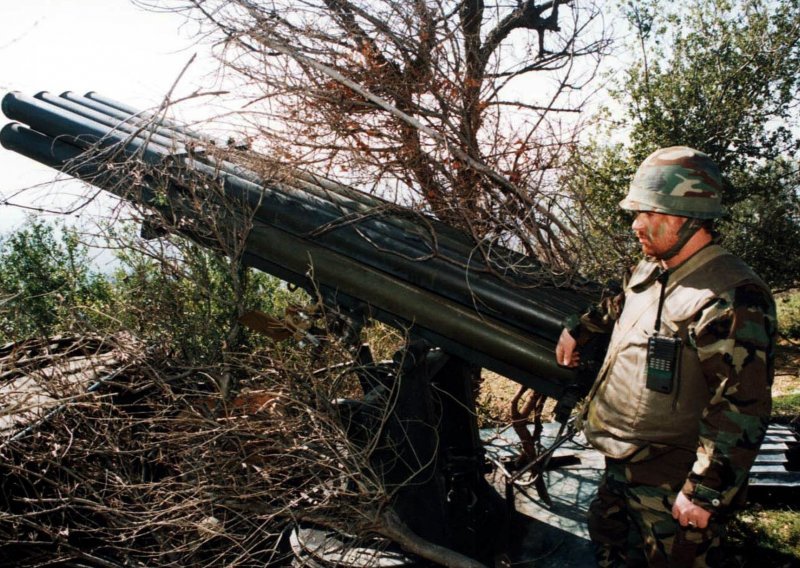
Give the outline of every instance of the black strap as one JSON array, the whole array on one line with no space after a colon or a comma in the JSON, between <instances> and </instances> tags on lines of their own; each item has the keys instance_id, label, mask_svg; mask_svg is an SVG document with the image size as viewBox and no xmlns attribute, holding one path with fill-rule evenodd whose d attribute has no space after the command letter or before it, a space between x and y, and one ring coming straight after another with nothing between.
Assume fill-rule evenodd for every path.
<instances>
[{"instance_id":1,"label":"black strap","mask_svg":"<svg viewBox=\"0 0 800 568\"><path fill-rule=\"evenodd\" d=\"M667 251L658 257L659 260L668 260L677 255L691 238L703 225L704 220L695 218L687 218L682 224L677 233L678 238L675 244Z\"/></svg>"},{"instance_id":2,"label":"black strap","mask_svg":"<svg viewBox=\"0 0 800 568\"><path fill-rule=\"evenodd\" d=\"M665 299L666 287L669 276L669 270L664 270L657 276L656 280L661 283L661 288L655 323L655 333L658 334L660 329L662 312Z\"/></svg>"}]
</instances>

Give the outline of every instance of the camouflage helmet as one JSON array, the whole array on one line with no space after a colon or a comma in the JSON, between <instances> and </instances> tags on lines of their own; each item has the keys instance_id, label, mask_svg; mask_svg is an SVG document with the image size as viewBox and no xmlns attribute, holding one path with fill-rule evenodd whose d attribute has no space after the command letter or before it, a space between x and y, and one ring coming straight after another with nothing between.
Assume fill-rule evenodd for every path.
<instances>
[{"instance_id":1,"label":"camouflage helmet","mask_svg":"<svg viewBox=\"0 0 800 568\"><path fill-rule=\"evenodd\" d=\"M722 215L721 198L722 181L720 173L716 165L708 155L688 147L676 146L655 151L643 161L635 174L626 197L620 203L621 208L633 211L651 211L673 215L701 219L712 219Z\"/></svg>"}]
</instances>

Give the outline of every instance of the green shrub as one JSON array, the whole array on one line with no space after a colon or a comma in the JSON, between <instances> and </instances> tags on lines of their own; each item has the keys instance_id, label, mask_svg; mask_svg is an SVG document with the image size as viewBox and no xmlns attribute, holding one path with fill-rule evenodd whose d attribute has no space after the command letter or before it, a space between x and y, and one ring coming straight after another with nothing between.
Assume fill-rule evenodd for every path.
<instances>
[{"instance_id":1,"label":"green shrub","mask_svg":"<svg viewBox=\"0 0 800 568\"><path fill-rule=\"evenodd\" d=\"M59 223L50 223L31 217L21 229L0 237L0 342L13 341L34 337L85 331L96 331L107 318L103 315L110 300L112 292L104 276L93 268L88 247L82 243L76 230Z\"/></svg>"}]
</instances>

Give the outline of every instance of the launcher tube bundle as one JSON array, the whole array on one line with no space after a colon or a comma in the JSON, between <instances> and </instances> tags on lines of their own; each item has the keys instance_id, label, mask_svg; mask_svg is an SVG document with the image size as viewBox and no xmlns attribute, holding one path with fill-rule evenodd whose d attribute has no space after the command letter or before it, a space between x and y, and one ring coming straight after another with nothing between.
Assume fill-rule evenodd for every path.
<instances>
[{"instance_id":1,"label":"launcher tube bundle","mask_svg":"<svg viewBox=\"0 0 800 568\"><path fill-rule=\"evenodd\" d=\"M242 215L219 215L224 223L242 223L246 217L248 233L243 256L245 263L306 289L320 291L327 302L352 311L358 311L402 329L476 365L488 368L557 399L578 382L577 372L557 366L553 354L563 318L586 308L590 299L582 292L532 283L531 274L543 275L545 269L515 252L493 248L492 256L503 260L495 263L472 238L434 219L307 172L284 168L274 175L260 175L245 163L233 161L210 149L224 146L168 120L136 110L91 92L83 96L68 92L58 96L42 92L33 97L11 92L2 99L3 114L15 121L0 131L2 146L154 210L165 211L162 188L167 188L168 211L190 218L184 233L202 244L207 242L199 230L190 228L193 209L184 205L197 194L192 189L203 184L215 183Z\"/></svg>"}]
</instances>

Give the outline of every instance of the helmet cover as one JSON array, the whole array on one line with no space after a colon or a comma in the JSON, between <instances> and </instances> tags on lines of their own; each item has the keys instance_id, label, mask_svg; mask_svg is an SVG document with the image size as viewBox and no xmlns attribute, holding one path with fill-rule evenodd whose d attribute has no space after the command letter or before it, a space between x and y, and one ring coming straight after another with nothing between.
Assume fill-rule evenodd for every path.
<instances>
[{"instance_id":1,"label":"helmet cover","mask_svg":"<svg viewBox=\"0 0 800 568\"><path fill-rule=\"evenodd\" d=\"M688 147L676 146L657 150L642 162L632 180L628 194L620 203L621 208L633 211L651 211L673 215L701 219L712 219L722 215L721 198L722 181L719 169L708 155Z\"/></svg>"}]
</instances>

